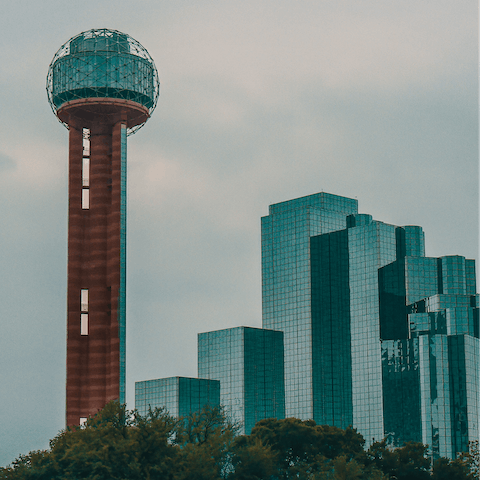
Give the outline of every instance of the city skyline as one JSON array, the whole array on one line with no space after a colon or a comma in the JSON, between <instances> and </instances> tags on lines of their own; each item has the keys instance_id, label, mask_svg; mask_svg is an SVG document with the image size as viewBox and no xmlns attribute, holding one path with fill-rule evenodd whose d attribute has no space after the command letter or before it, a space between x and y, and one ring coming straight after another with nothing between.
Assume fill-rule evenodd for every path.
<instances>
[{"instance_id":1,"label":"city skyline","mask_svg":"<svg viewBox=\"0 0 480 480\"><path fill-rule=\"evenodd\" d=\"M262 218L262 329L241 326L198 334L198 379L219 381L219 400L229 417L239 424L239 434L250 434L256 422L265 418L313 420L318 424L347 428L352 425L364 438L366 447L386 439L388 445L400 447L407 441L423 443L434 460L440 456L450 458L468 450L468 443L479 439L480 398L479 381L479 296L476 292L475 261L458 255L425 257L425 235L421 226L397 226L384 223L367 214L359 214L356 200L323 192L269 205L269 215ZM172 390L172 378L136 383L136 408L164 408L177 417L182 416L178 405L184 405L183 412L198 411L209 402L203 393L203 402L189 391Z\"/></svg>"},{"instance_id":2,"label":"city skyline","mask_svg":"<svg viewBox=\"0 0 480 480\"><path fill-rule=\"evenodd\" d=\"M360 199L359 210L388 223L422 225L426 233L426 256L457 254L478 260L477 91L477 9L468 2L442 2L434 7L407 2L396 8L371 1L346 8L342 5L282 2L282 6L208 2L200 8L192 3L166 7L152 5L148 15L125 2L111 2L80 12L68 5L31 3L29 15L18 5L8 5L1 25L8 41L2 52L2 138L0 149L4 233L2 237L6 329L2 338L2 404L6 407L0 422L10 442L3 448L5 463L28 450L47 447L47 441L62 427L65 344L66 233L66 139L45 103L44 78L51 55L61 42L79 31L104 26L128 32L148 47L160 71L162 83L158 112L140 135L130 138L128 256L127 402L133 407L133 381L176 375L196 375L196 333L239 325L260 326L260 216L266 215L269 204L323 190ZM184 333L185 354L179 360L177 339ZM28 33L18 36L18 24Z\"/></svg>"}]
</instances>

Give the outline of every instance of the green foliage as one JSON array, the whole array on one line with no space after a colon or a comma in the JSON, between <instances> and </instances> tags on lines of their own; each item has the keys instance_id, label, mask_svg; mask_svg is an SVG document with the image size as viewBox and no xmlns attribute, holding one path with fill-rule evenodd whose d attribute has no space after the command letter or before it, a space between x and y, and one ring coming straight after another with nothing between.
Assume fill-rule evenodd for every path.
<instances>
[{"instance_id":1,"label":"green foliage","mask_svg":"<svg viewBox=\"0 0 480 480\"><path fill-rule=\"evenodd\" d=\"M467 468L471 476L468 478L479 479L480 477L480 453L479 442L480 441L476 440L469 443L469 451L465 452L460 455L458 460Z\"/></svg>"},{"instance_id":2,"label":"green foliage","mask_svg":"<svg viewBox=\"0 0 480 480\"><path fill-rule=\"evenodd\" d=\"M103 410L93 417L89 418L85 426L81 427L69 428L59 433L50 443L50 450L41 452L33 452L16 460L11 467L1 471L0 478L11 479L93 479L97 480L124 479L173 479L171 472L180 450L171 440L177 423L164 412L158 409L149 413L145 418L136 414L132 415L116 402L111 402Z\"/></svg>"},{"instance_id":3,"label":"green foliage","mask_svg":"<svg viewBox=\"0 0 480 480\"><path fill-rule=\"evenodd\" d=\"M181 446L181 467L176 478L194 480L213 480L226 478L230 469L230 453L237 429L236 425L229 421L222 407L210 407L206 406L200 413L193 414L178 423L176 440Z\"/></svg>"},{"instance_id":4,"label":"green foliage","mask_svg":"<svg viewBox=\"0 0 480 480\"><path fill-rule=\"evenodd\" d=\"M310 460L319 454L328 459L332 459L344 454L350 459L356 455L363 454L364 439L357 431L349 427L345 430L336 427L316 425L313 420L303 421L293 418L283 420L269 419L258 422L252 431L251 437L261 439L264 444L269 445L278 453L279 459L285 466Z\"/></svg>"},{"instance_id":5,"label":"green foliage","mask_svg":"<svg viewBox=\"0 0 480 480\"><path fill-rule=\"evenodd\" d=\"M275 452L269 447L263 444L259 438L252 438L248 436L238 436L235 440L232 450L233 455L231 460L232 464L233 472L229 478L236 480L255 480L268 479L276 472L277 456Z\"/></svg>"},{"instance_id":6,"label":"green foliage","mask_svg":"<svg viewBox=\"0 0 480 480\"><path fill-rule=\"evenodd\" d=\"M430 478L430 461L427 455L427 447L421 443L413 442L407 442L403 447L392 449L387 448L385 440L374 443L369 449L368 453L374 465L385 474L398 480L421 480Z\"/></svg>"},{"instance_id":7,"label":"green foliage","mask_svg":"<svg viewBox=\"0 0 480 480\"><path fill-rule=\"evenodd\" d=\"M161 409L152 410L144 417L135 412L129 412L116 402L111 402L103 410L93 417L89 418L85 426L65 429L51 441L49 450L34 452L19 458L9 467L0 470L0 479L51 480L59 479L124 480L211 480L227 478L230 467L231 448L237 429L226 417L222 408L207 408L200 412L178 422Z\"/></svg>"},{"instance_id":8,"label":"green foliage","mask_svg":"<svg viewBox=\"0 0 480 480\"><path fill-rule=\"evenodd\" d=\"M269 419L258 422L245 442L250 446L255 442L268 450L276 465L275 477L283 479L297 478L302 479L382 479L382 473L370 462L364 449L364 439L356 430L350 427L345 430L332 426L318 425L313 421L303 421L293 418L283 420ZM261 478L270 478L266 476Z\"/></svg>"},{"instance_id":9,"label":"green foliage","mask_svg":"<svg viewBox=\"0 0 480 480\"><path fill-rule=\"evenodd\" d=\"M472 480L478 478L479 458L478 442L471 443L469 452L454 460L439 458L431 470L426 445L410 442L401 448L389 449L384 441L375 443L365 452L363 437L353 428L341 429L292 418L283 420L269 419L258 422L250 435L237 436L238 427L226 417L223 408L206 408L201 412L176 421L161 409L152 410L145 416L130 412L116 402L111 402L82 427L69 428L59 433L51 442L49 450L32 452L21 456L8 467L0 470L0 480L80 480L277 480L424 480Z\"/></svg>"},{"instance_id":10,"label":"green foliage","mask_svg":"<svg viewBox=\"0 0 480 480\"><path fill-rule=\"evenodd\" d=\"M467 480L478 478L471 474L468 464L459 458L454 460L450 460L445 458L439 458L434 462L432 474L432 479L437 480L462 480L469 479Z\"/></svg>"}]
</instances>

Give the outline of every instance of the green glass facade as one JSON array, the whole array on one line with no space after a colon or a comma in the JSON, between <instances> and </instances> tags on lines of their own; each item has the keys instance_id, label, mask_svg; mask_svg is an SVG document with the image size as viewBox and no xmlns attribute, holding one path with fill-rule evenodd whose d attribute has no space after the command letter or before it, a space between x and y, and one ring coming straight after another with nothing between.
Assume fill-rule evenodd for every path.
<instances>
[{"instance_id":1,"label":"green glass facade","mask_svg":"<svg viewBox=\"0 0 480 480\"><path fill-rule=\"evenodd\" d=\"M135 383L135 407L142 416L148 414L149 409L160 408L164 408L173 416L177 418L184 417L200 411L207 405L214 406L220 405L220 382L213 380L183 377L172 377L138 382Z\"/></svg>"},{"instance_id":2,"label":"green glass facade","mask_svg":"<svg viewBox=\"0 0 480 480\"><path fill-rule=\"evenodd\" d=\"M348 241L348 231L344 230L311 238L311 275L312 285L311 298L312 320L312 364L313 418L320 424L326 424L345 428L353 424L352 397L352 362L350 308Z\"/></svg>"},{"instance_id":3,"label":"green glass facade","mask_svg":"<svg viewBox=\"0 0 480 480\"><path fill-rule=\"evenodd\" d=\"M120 32L104 29L85 32L72 39L61 56L52 64L52 101L56 108L60 108L64 103L73 100L85 98L115 98L131 100L143 105L149 109L153 107L156 99L156 69L150 57L138 47L139 43L134 41L129 36Z\"/></svg>"},{"instance_id":4,"label":"green glass facade","mask_svg":"<svg viewBox=\"0 0 480 480\"><path fill-rule=\"evenodd\" d=\"M262 218L262 328L284 331L285 352L285 396L286 416L307 419L314 418L312 377L313 373L312 358L311 283L310 237L345 228L347 215L357 212L357 200L337 196L322 192L317 194L269 206L269 215Z\"/></svg>"},{"instance_id":5,"label":"green glass facade","mask_svg":"<svg viewBox=\"0 0 480 480\"><path fill-rule=\"evenodd\" d=\"M386 267L379 272L384 292L392 292L394 283L403 303L402 314L395 318L403 324L400 332L406 332L405 339L400 341L415 352L407 358L405 352L394 348L394 342L383 340L384 383L398 380L408 370L415 371L403 392L406 404L420 404L420 411L411 417L415 425L415 439L429 445L433 457L445 456L452 457L468 448L468 442L479 438L480 388L479 356L480 350L478 308L478 297L475 293L475 263L458 255L438 258L405 258ZM403 424L405 420L392 408L385 429L390 442L395 445L400 445L408 433ZM385 388L385 408L396 400L394 390ZM393 282L392 278L398 275L398 264L404 272L403 282ZM391 372L392 363L405 367ZM388 323L388 316L381 322Z\"/></svg>"},{"instance_id":6,"label":"green glass facade","mask_svg":"<svg viewBox=\"0 0 480 480\"><path fill-rule=\"evenodd\" d=\"M409 440L422 442L427 445L433 458L443 457L454 457L458 452L468 451L468 442L479 438L479 367L480 339L469 335L446 335L424 330L417 337L401 340L387 340L382 342L385 432L389 445L398 446Z\"/></svg>"},{"instance_id":7,"label":"green glass facade","mask_svg":"<svg viewBox=\"0 0 480 480\"><path fill-rule=\"evenodd\" d=\"M283 331L285 335L285 368L286 414L344 428L351 425L359 430L369 444L386 436L391 444L398 445L410 440L428 443L433 458L442 455L451 457L467 448L468 442L479 438L480 391L479 386L479 319L475 280L475 262L460 256L433 258L425 257L425 239L422 227L389 225L372 219L370 215L358 214L356 200L321 193L270 206L269 216L262 218L262 259L263 327Z\"/></svg>"},{"instance_id":8,"label":"green glass facade","mask_svg":"<svg viewBox=\"0 0 480 480\"><path fill-rule=\"evenodd\" d=\"M382 378L384 398L383 410L385 435L390 445L401 445L408 441L422 442L420 374L420 367L418 362L419 354L419 338L410 339L388 340L382 341Z\"/></svg>"},{"instance_id":9,"label":"green glass facade","mask_svg":"<svg viewBox=\"0 0 480 480\"><path fill-rule=\"evenodd\" d=\"M360 430L367 439L381 440L383 436L383 412L381 347L380 343L378 269L396 259L395 226L372 220L370 215L357 214L346 217L347 229L310 238L311 250L312 314L311 319L314 334L312 338L313 354L313 374L312 381L314 405L314 420L318 423L326 423L345 428L350 424Z\"/></svg>"},{"instance_id":10,"label":"green glass facade","mask_svg":"<svg viewBox=\"0 0 480 480\"><path fill-rule=\"evenodd\" d=\"M371 215L357 214L357 200L320 193L271 206L268 217L262 218L262 262L263 328L239 327L198 334L198 377L217 382L220 402L241 426L240 433L249 434L255 423L264 418L296 417L345 428L351 425L363 435L367 444L387 438L389 445L398 446L410 441L427 443L432 458L451 457L468 449L468 442L480 438L480 346L479 297L476 293L475 261L459 256L425 257L425 234L419 226L396 226L374 220ZM175 378L136 383L136 405L143 413L154 397L156 406L164 405L180 416L181 384Z\"/></svg>"},{"instance_id":11,"label":"green glass facade","mask_svg":"<svg viewBox=\"0 0 480 480\"><path fill-rule=\"evenodd\" d=\"M220 400L233 420L240 424L240 433L249 434L257 421L267 418L285 418L285 406L283 342L283 332L247 327L237 327L229 329L207 332L198 335L198 377L220 380Z\"/></svg>"}]
</instances>

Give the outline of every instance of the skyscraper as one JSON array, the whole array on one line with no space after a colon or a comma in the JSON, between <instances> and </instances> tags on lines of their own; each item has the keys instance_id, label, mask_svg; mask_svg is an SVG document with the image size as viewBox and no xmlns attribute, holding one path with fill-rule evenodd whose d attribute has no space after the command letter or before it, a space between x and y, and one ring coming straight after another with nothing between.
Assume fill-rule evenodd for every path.
<instances>
[{"instance_id":1,"label":"skyscraper","mask_svg":"<svg viewBox=\"0 0 480 480\"><path fill-rule=\"evenodd\" d=\"M433 457L445 456L450 457L468 449L468 442L479 438L480 388L480 355L478 295L476 294L474 261L460 256L449 256L438 258L406 256L379 270L382 337L382 360L384 395L385 434L392 445L398 445L407 440L419 441L430 446Z\"/></svg>"},{"instance_id":2,"label":"skyscraper","mask_svg":"<svg viewBox=\"0 0 480 480\"><path fill-rule=\"evenodd\" d=\"M432 456L452 456L466 449L469 441L479 439L480 383L478 296L475 292L475 261L458 257L425 258L424 232L419 226L396 226L373 220L370 215L356 213L356 201L321 193L270 206L270 216L262 218L263 326L285 332L286 414L344 428L350 425L358 429L369 443L387 437L394 446L409 440L420 441L430 446Z\"/></svg>"},{"instance_id":3,"label":"skyscraper","mask_svg":"<svg viewBox=\"0 0 480 480\"><path fill-rule=\"evenodd\" d=\"M126 136L137 130L147 121L156 105L159 89L158 75L153 61L146 50L130 36L114 30L94 29L79 34L64 44L55 55L50 65L47 78L47 93L52 110L69 131L68 291L67 296L67 356L66 425L79 424L103 407L108 401L116 399L125 403L125 301L126 257Z\"/></svg>"},{"instance_id":4,"label":"skyscraper","mask_svg":"<svg viewBox=\"0 0 480 480\"><path fill-rule=\"evenodd\" d=\"M285 417L284 391L284 363L283 336L282 332L248 327L238 327L203 333L198 334L198 378L206 378L220 381L220 403L226 407L226 411L240 426L239 433L249 434L257 421L267 418L276 418L281 419Z\"/></svg>"},{"instance_id":5,"label":"skyscraper","mask_svg":"<svg viewBox=\"0 0 480 480\"><path fill-rule=\"evenodd\" d=\"M300 198L269 206L269 215L262 218L262 314L263 328L283 331L285 352L285 416L306 419L314 418L312 380L312 338L310 237L346 228L346 215L357 213L357 200L323 193Z\"/></svg>"},{"instance_id":6,"label":"skyscraper","mask_svg":"<svg viewBox=\"0 0 480 480\"><path fill-rule=\"evenodd\" d=\"M383 411L381 355L378 290L378 269L396 259L395 227L372 219L370 215L357 214L346 217L347 228L337 232L311 237L311 265L312 293L313 365L314 418L317 422L330 424L345 428L350 424L359 429L367 440L381 440L383 436Z\"/></svg>"}]
</instances>

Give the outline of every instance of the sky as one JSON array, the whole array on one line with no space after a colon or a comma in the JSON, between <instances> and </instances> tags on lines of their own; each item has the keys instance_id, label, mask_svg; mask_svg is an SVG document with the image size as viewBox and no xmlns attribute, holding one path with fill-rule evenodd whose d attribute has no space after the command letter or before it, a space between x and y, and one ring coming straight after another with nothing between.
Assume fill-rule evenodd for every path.
<instances>
[{"instance_id":1,"label":"sky","mask_svg":"<svg viewBox=\"0 0 480 480\"><path fill-rule=\"evenodd\" d=\"M197 333L242 325L261 327L260 217L268 214L268 205L322 191L358 199L360 212L394 225L421 225L425 231L427 256L460 255L478 259L478 8L475 0L314 0L166 0L112 1L18 0L1 2L0 31L0 286L1 312L0 363L0 465L5 465L21 454L48 447L48 443L65 425L65 397L68 133L49 109L44 84L50 62L58 48L73 35L92 28L111 28L130 34L148 50L158 67L161 85L159 103L149 122L128 140L127 287L127 407L134 408L134 381L173 376L196 376Z\"/></svg>"}]
</instances>

